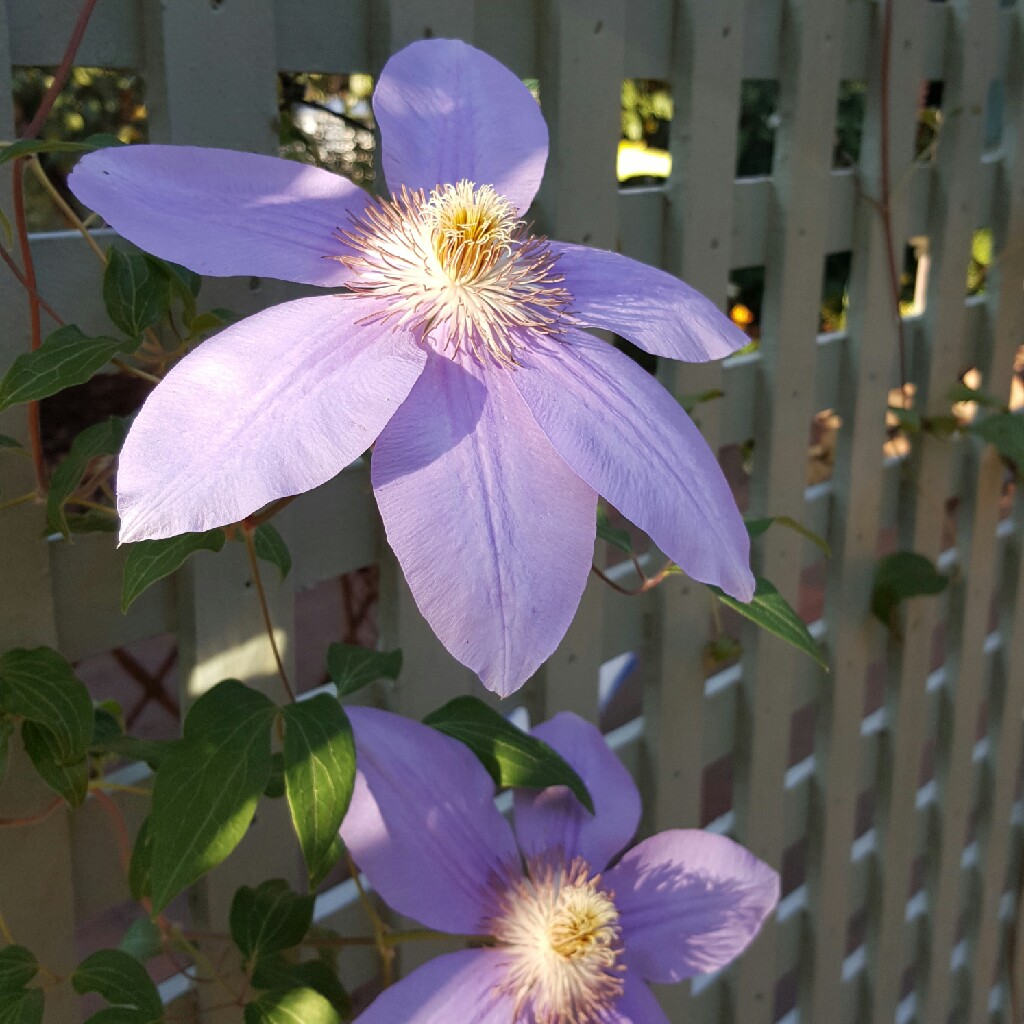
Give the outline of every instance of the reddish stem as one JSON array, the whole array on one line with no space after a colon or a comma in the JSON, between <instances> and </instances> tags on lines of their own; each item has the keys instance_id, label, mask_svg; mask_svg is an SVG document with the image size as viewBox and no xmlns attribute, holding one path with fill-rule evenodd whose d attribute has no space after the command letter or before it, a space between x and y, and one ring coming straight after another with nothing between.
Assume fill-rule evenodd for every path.
<instances>
[{"instance_id":1,"label":"reddish stem","mask_svg":"<svg viewBox=\"0 0 1024 1024\"><path fill-rule=\"evenodd\" d=\"M15 159L12 169L12 197L14 206L15 224L24 271L23 280L29 299L31 346L33 351L39 348L42 342L40 307L41 303L36 284L36 278L26 224L23 189L23 160ZM37 136L43 125L67 79L90 18L98 0L85 0L77 18L61 62L32 120L22 134L21 139L32 139ZM43 454L38 402L29 402L28 407L29 438L39 491L45 493L47 485L47 473Z\"/></svg>"},{"instance_id":2,"label":"reddish stem","mask_svg":"<svg viewBox=\"0 0 1024 1024\"><path fill-rule=\"evenodd\" d=\"M43 821L51 815L62 803L62 798L58 796L41 811L33 815L19 818L0 818L0 827L22 827L37 824Z\"/></svg>"},{"instance_id":3,"label":"reddish stem","mask_svg":"<svg viewBox=\"0 0 1024 1024\"><path fill-rule=\"evenodd\" d=\"M893 27L893 8L896 0L886 0L883 19L883 34L881 51L880 142L880 155L881 171L879 212L882 218L893 304L893 311L897 332L901 390L905 395L907 382L906 343L904 325L900 310L900 280L896 260L896 248L892 220L890 178L890 114L889 110L891 51Z\"/></svg>"}]
</instances>

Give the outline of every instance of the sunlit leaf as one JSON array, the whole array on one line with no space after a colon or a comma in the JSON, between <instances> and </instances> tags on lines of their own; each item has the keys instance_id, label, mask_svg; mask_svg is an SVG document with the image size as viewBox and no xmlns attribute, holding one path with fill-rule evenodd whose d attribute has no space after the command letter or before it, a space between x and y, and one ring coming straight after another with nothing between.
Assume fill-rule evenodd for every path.
<instances>
[{"instance_id":1,"label":"sunlit leaf","mask_svg":"<svg viewBox=\"0 0 1024 1024\"><path fill-rule=\"evenodd\" d=\"M137 338L148 328L160 322L168 313L170 302L170 279L145 254L127 251L112 247L108 252L108 261L103 280L103 297L110 320L130 338Z\"/></svg>"},{"instance_id":2,"label":"sunlit leaf","mask_svg":"<svg viewBox=\"0 0 1024 1024\"><path fill-rule=\"evenodd\" d=\"M287 796L293 823L306 862L311 887L318 885L337 859L337 834L351 798L355 779L356 757L351 727L343 709L335 698L325 693L283 708L285 779Z\"/></svg>"},{"instance_id":3,"label":"sunlit leaf","mask_svg":"<svg viewBox=\"0 0 1024 1024\"><path fill-rule=\"evenodd\" d=\"M235 680L226 680L200 697L185 719L183 740L162 760L156 772L148 831L152 845L151 882L154 912L161 910L182 890L225 859L245 835L271 773L271 728L277 709L265 696Z\"/></svg>"},{"instance_id":4,"label":"sunlit leaf","mask_svg":"<svg viewBox=\"0 0 1024 1024\"><path fill-rule=\"evenodd\" d=\"M471 749L499 786L506 787L544 788L556 785L566 785L590 812L594 811L592 799L582 779L556 751L544 742L526 733L475 697L464 696L453 699L424 718L424 723L463 743Z\"/></svg>"},{"instance_id":5,"label":"sunlit leaf","mask_svg":"<svg viewBox=\"0 0 1024 1024\"><path fill-rule=\"evenodd\" d=\"M339 696L349 695L380 678L397 679L402 667L402 651L398 650L385 652L347 644L336 643L329 646L327 657L328 672L337 689Z\"/></svg>"},{"instance_id":6,"label":"sunlit leaf","mask_svg":"<svg viewBox=\"0 0 1024 1024\"><path fill-rule=\"evenodd\" d=\"M201 550L219 552L225 544L225 533L221 528L201 533L188 533L169 538L143 541L130 545L124 568L122 591L122 611L127 611L130 606L150 585L178 569L190 555Z\"/></svg>"},{"instance_id":7,"label":"sunlit leaf","mask_svg":"<svg viewBox=\"0 0 1024 1024\"><path fill-rule=\"evenodd\" d=\"M244 1024L341 1024L342 1019L337 1011L323 995L311 988L307 987L265 993L247 1005L244 1012Z\"/></svg>"},{"instance_id":8,"label":"sunlit leaf","mask_svg":"<svg viewBox=\"0 0 1024 1024\"><path fill-rule=\"evenodd\" d=\"M14 404L40 400L55 394L68 387L84 383L117 355L133 351L137 346L137 342L104 336L88 337L75 325L66 325L51 333L38 349L17 356L0 382L0 411Z\"/></svg>"}]
</instances>

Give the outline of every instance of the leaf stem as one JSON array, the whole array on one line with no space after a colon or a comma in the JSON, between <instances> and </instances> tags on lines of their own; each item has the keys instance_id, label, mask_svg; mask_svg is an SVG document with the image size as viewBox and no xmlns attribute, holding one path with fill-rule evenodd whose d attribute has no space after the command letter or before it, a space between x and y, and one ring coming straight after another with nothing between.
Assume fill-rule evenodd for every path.
<instances>
[{"instance_id":1,"label":"leaf stem","mask_svg":"<svg viewBox=\"0 0 1024 1024\"><path fill-rule=\"evenodd\" d=\"M32 491L1 503L0 504L0 512L37 499L38 497L38 491L34 490Z\"/></svg>"},{"instance_id":2,"label":"leaf stem","mask_svg":"<svg viewBox=\"0 0 1024 1024\"><path fill-rule=\"evenodd\" d=\"M346 847L344 854L352 879L356 887L360 902L373 927L376 947L382 963L383 987L388 988L394 981L394 960L395 954L393 946L389 944L385 924L377 912L362 883L359 870Z\"/></svg>"},{"instance_id":3,"label":"leaf stem","mask_svg":"<svg viewBox=\"0 0 1024 1024\"><path fill-rule=\"evenodd\" d=\"M271 617L261 576L253 538L253 530L243 524L241 532L247 549L248 557L265 627L280 677L289 700L295 703L296 697L288 678L276 641Z\"/></svg>"},{"instance_id":4,"label":"leaf stem","mask_svg":"<svg viewBox=\"0 0 1024 1024\"><path fill-rule=\"evenodd\" d=\"M0 828L9 827L21 827L28 826L40 823L50 816L63 802L62 798L58 796L53 799L45 808L36 814L23 817L13 818L0 818Z\"/></svg>"},{"instance_id":5,"label":"leaf stem","mask_svg":"<svg viewBox=\"0 0 1024 1024\"><path fill-rule=\"evenodd\" d=\"M29 157L27 162L33 173L54 204L74 228L79 232L96 255L105 266L107 262L107 256L96 242L82 221L54 186L45 172L36 154Z\"/></svg>"}]
</instances>

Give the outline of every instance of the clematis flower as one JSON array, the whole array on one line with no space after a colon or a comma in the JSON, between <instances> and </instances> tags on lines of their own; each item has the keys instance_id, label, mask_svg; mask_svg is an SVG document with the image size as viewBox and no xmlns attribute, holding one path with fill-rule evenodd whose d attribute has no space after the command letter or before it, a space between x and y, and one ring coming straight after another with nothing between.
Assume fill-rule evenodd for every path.
<instances>
[{"instance_id":1,"label":"clematis flower","mask_svg":"<svg viewBox=\"0 0 1024 1024\"><path fill-rule=\"evenodd\" d=\"M432 40L412 44L390 58L373 97L390 197L374 199L346 180L317 168L259 155L189 147L133 146L87 154L68 181L77 197L137 246L203 274L269 276L343 292L282 303L227 328L185 357L153 392L137 416L121 455L117 482L122 542L161 538L237 522L274 499L307 491L327 481L374 443L371 478L384 526L420 609L448 650L501 695L515 690L552 653L571 622L591 568L597 495L602 494L690 575L746 601L753 595L747 534L715 457L678 403L632 361L583 329L607 328L661 357L695 361L723 358L748 340L712 303L676 278L620 255L531 235L522 218L540 183L547 152L546 123L528 90L502 64L460 41Z\"/></svg>"},{"instance_id":2,"label":"clematis flower","mask_svg":"<svg viewBox=\"0 0 1024 1024\"><path fill-rule=\"evenodd\" d=\"M374 709L349 708L357 749L357 774L353 800L340 832L357 865L388 904L432 929L482 938L483 946L435 958L383 993L358 1019L358 1024L636 1024L666 1024L667 1020L646 983L674 982L723 967L745 950L779 899L779 875L730 839L698 830L669 830L644 840L606 867L632 838L640 816L640 798L632 779L593 726L566 712L539 726L534 733L553 747L581 774L597 809L592 816L565 787L515 792L514 831L494 807L492 780L467 747L419 723Z\"/></svg>"}]
</instances>

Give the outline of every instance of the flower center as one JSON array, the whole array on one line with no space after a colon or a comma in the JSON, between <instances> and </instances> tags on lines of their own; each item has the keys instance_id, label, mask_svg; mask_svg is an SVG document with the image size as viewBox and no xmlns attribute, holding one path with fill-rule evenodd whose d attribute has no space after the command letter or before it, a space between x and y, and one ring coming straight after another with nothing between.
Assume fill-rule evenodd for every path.
<instances>
[{"instance_id":1,"label":"flower center","mask_svg":"<svg viewBox=\"0 0 1024 1024\"><path fill-rule=\"evenodd\" d=\"M513 883L503 895L498 913L490 923L499 948L508 956L508 990L515 999L515 1019L525 1018L540 1024L588 1024L599 1021L622 993L624 968L621 957L619 914L610 894L600 888L600 875L591 876L589 866L579 858L567 867L560 862L531 862L525 876Z\"/></svg>"},{"instance_id":2,"label":"flower center","mask_svg":"<svg viewBox=\"0 0 1024 1024\"><path fill-rule=\"evenodd\" d=\"M403 191L387 200L376 200L338 236L354 250L354 254L336 257L355 273L350 289L383 300L375 320L396 322L411 328L418 338L453 356L464 349L480 363L488 358L514 366L517 350L528 343L531 332L556 333L567 315L570 296L554 268L555 260L545 238L530 235L509 201L489 187L463 180L454 185L437 186L428 196L422 191Z\"/></svg>"}]
</instances>

